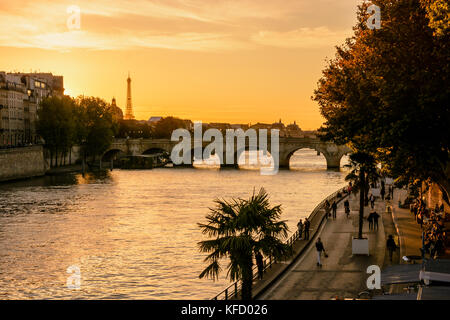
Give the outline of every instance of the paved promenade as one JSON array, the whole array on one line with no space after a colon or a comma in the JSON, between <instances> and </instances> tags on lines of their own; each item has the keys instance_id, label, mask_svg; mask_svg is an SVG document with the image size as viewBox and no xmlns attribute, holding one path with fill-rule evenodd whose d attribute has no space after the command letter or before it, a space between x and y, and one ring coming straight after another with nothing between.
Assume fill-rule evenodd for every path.
<instances>
[{"instance_id":1,"label":"paved promenade","mask_svg":"<svg viewBox=\"0 0 450 320\"><path fill-rule=\"evenodd\" d=\"M353 256L351 252L352 242L352 237L358 234L359 199L353 195L350 198L351 218L345 216L343 202L339 203L336 220L330 219L321 225L320 229L311 244L295 262L261 294L256 298L263 299L288 300L296 299L325 300L336 298L356 298L360 292L367 290L366 281L369 276L366 272L368 265L374 265L383 266L386 252L385 247L386 242L383 219L384 219L385 203L379 199L376 203L375 210L381 215L378 231L368 231L368 221L365 219L363 231L364 235L369 237L370 256ZM328 258L322 258L322 268L317 267L317 255L314 244L318 236L320 237L329 256ZM365 207L365 218L368 216L370 207Z\"/></svg>"},{"instance_id":2,"label":"paved promenade","mask_svg":"<svg viewBox=\"0 0 450 320\"><path fill-rule=\"evenodd\" d=\"M393 219L397 229L400 239L400 257L408 255L413 255L420 256L421 254L420 248L422 247L422 242L421 238L422 234L422 230L419 225L414 218L414 216L409 209L401 208L398 207L399 200L401 200L402 204L407 195L407 191L402 189L395 189L394 196L394 200L392 203ZM400 263L406 263L404 260L400 259Z\"/></svg>"}]
</instances>

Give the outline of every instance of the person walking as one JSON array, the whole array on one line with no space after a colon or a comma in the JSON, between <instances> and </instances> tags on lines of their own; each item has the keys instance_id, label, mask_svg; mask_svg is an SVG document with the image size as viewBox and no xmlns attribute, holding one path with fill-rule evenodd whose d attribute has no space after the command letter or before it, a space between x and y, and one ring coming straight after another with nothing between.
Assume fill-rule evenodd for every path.
<instances>
[{"instance_id":1,"label":"person walking","mask_svg":"<svg viewBox=\"0 0 450 320\"><path fill-rule=\"evenodd\" d=\"M368 217L367 219L369 223L369 230L373 230L373 226L374 222L373 212L371 212Z\"/></svg>"},{"instance_id":2,"label":"person walking","mask_svg":"<svg viewBox=\"0 0 450 320\"><path fill-rule=\"evenodd\" d=\"M350 211L350 207L348 199L346 199L344 203L344 208L346 215L347 218L349 218Z\"/></svg>"},{"instance_id":3,"label":"person walking","mask_svg":"<svg viewBox=\"0 0 450 320\"><path fill-rule=\"evenodd\" d=\"M393 253L397 248L397 246L394 240L392 235L389 235L388 239L386 243L386 246L388 250L389 254L390 262L394 261L393 260Z\"/></svg>"},{"instance_id":4,"label":"person walking","mask_svg":"<svg viewBox=\"0 0 450 320\"><path fill-rule=\"evenodd\" d=\"M305 217L305 221L303 225L304 233L304 238L305 240L309 240L309 234L310 222L307 217L306 219Z\"/></svg>"},{"instance_id":5,"label":"person walking","mask_svg":"<svg viewBox=\"0 0 450 320\"><path fill-rule=\"evenodd\" d=\"M263 257L262 255L258 250L255 254L255 258L257 266L258 272L258 277L261 281L263 278L264 268Z\"/></svg>"},{"instance_id":6,"label":"person walking","mask_svg":"<svg viewBox=\"0 0 450 320\"><path fill-rule=\"evenodd\" d=\"M336 201L333 201L333 202L331 206L332 211L333 219L336 219L337 211L337 206Z\"/></svg>"},{"instance_id":7,"label":"person walking","mask_svg":"<svg viewBox=\"0 0 450 320\"><path fill-rule=\"evenodd\" d=\"M315 245L316 246L317 254L317 266L321 267L322 266L321 261L321 255L322 251L323 251L326 257L325 249L323 243L321 242L321 238L319 237Z\"/></svg>"},{"instance_id":8,"label":"person walking","mask_svg":"<svg viewBox=\"0 0 450 320\"><path fill-rule=\"evenodd\" d=\"M378 231L378 221L380 217L380 216L375 210L373 213L373 229Z\"/></svg>"},{"instance_id":9,"label":"person walking","mask_svg":"<svg viewBox=\"0 0 450 320\"><path fill-rule=\"evenodd\" d=\"M303 224L302 219L300 219L297 225L298 231L298 239L301 240L303 231Z\"/></svg>"},{"instance_id":10,"label":"person walking","mask_svg":"<svg viewBox=\"0 0 450 320\"><path fill-rule=\"evenodd\" d=\"M330 212L331 208L330 204L328 200L326 200L325 207L326 218L328 219L330 215Z\"/></svg>"}]
</instances>

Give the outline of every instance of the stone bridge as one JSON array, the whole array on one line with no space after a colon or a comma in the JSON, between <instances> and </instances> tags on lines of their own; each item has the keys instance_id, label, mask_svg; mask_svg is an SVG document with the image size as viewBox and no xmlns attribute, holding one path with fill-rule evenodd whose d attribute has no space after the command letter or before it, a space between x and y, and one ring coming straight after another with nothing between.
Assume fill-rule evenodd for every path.
<instances>
[{"instance_id":1,"label":"stone bridge","mask_svg":"<svg viewBox=\"0 0 450 320\"><path fill-rule=\"evenodd\" d=\"M307 137L301 138L287 137L279 137L279 167L289 168L289 162L290 158L297 150L305 148L313 149L321 153L325 157L327 164L327 168L339 168L342 156L351 152L351 150L348 146L344 145L339 146L330 142L325 142L316 137ZM103 158L106 161L122 156L130 155L155 154L165 152L171 154L172 149L180 142L167 139L116 139L108 150L104 153ZM236 166L241 153L249 149L248 142L247 138L245 149L237 150L237 143L233 143L234 151L234 160L233 164L222 163L223 166L231 165ZM195 141L191 138L191 159L193 159L194 153L194 147ZM203 149L212 142L205 141L199 141L198 146L201 143ZM269 136L267 143L269 153L271 149L271 140ZM223 162L226 162L226 156L224 155ZM227 150L224 143L223 151Z\"/></svg>"}]
</instances>

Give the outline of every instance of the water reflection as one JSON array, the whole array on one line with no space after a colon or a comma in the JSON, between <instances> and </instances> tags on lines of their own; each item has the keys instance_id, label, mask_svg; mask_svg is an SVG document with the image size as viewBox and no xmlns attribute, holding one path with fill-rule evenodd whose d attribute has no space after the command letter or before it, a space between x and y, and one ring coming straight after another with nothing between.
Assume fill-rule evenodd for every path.
<instances>
[{"instance_id":1,"label":"water reflection","mask_svg":"<svg viewBox=\"0 0 450 320\"><path fill-rule=\"evenodd\" d=\"M116 170L98 174L51 176L0 185L0 298L55 298L70 299L74 298L93 299L112 298L135 299L209 299L228 285L229 281L223 278L216 282L197 278L204 267L204 256L198 252L197 242L204 239L196 223L203 221L215 198L248 197L254 188L265 187L269 193L273 204L282 204L283 216L291 230L295 230L297 218L306 216L322 198L344 184L344 172L327 171L316 158L308 158L305 168L294 171L283 170L274 176L263 176L254 170L202 170L194 169ZM82 279L80 291L66 288L67 268L73 265L80 266Z\"/></svg>"}]
</instances>

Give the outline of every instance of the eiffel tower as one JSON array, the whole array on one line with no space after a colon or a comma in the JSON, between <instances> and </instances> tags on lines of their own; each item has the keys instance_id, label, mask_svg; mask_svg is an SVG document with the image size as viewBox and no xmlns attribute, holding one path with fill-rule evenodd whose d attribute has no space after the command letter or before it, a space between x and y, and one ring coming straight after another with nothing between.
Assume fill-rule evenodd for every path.
<instances>
[{"instance_id":1,"label":"eiffel tower","mask_svg":"<svg viewBox=\"0 0 450 320\"><path fill-rule=\"evenodd\" d=\"M135 119L134 115L133 114L132 102L131 95L131 80L130 75L128 72L127 85L127 96L126 109L126 113L124 119L127 120L131 120Z\"/></svg>"}]
</instances>

